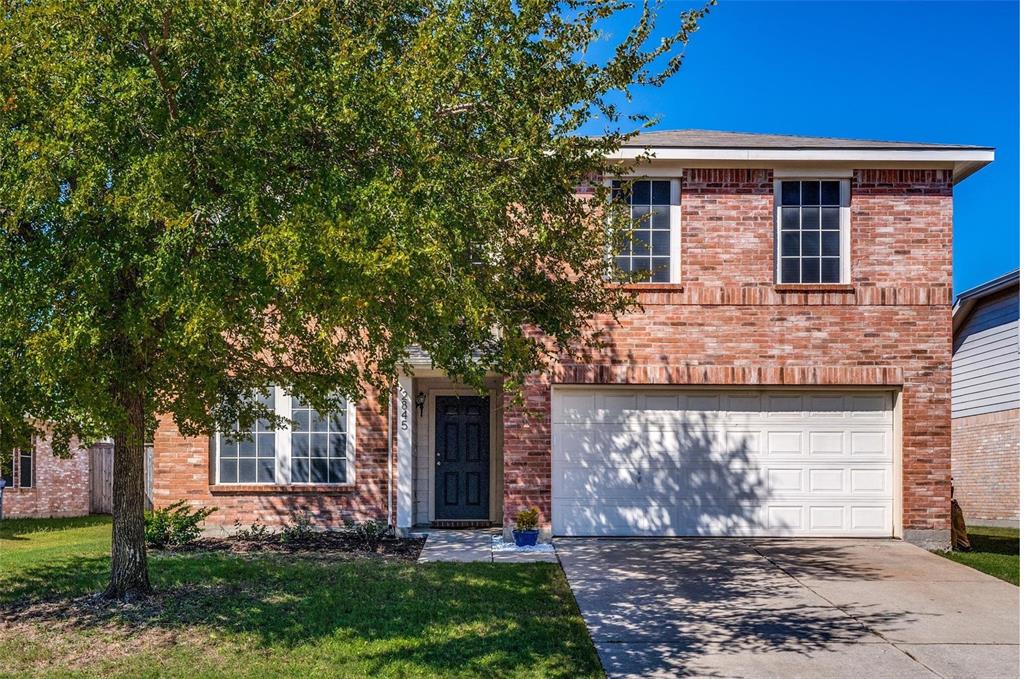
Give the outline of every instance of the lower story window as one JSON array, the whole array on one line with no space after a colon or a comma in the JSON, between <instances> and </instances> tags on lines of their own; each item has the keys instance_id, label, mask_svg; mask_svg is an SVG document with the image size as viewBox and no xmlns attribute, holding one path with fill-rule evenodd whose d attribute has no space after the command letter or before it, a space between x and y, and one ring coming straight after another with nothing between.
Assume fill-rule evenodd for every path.
<instances>
[{"instance_id":1,"label":"lower story window","mask_svg":"<svg viewBox=\"0 0 1024 679\"><path fill-rule=\"evenodd\" d=\"M261 402L278 416L288 418L290 425L276 431L268 420L262 419L242 431L237 425L230 431L218 433L215 438L216 484L338 484L351 482L354 465L354 446L351 438L354 422L354 410L347 401L335 411L321 413L299 399L290 396L281 388L273 387L259 397Z\"/></svg>"},{"instance_id":2,"label":"lower story window","mask_svg":"<svg viewBox=\"0 0 1024 679\"><path fill-rule=\"evenodd\" d=\"M11 450L0 450L0 477L3 481L5 486L9 488L14 486L14 480L15 476L14 472L15 464L15 451Z\"/></svg>"},{"instance_id":3,"label":"lower story window","mask_svg":"<svg viewBox=\"0 0 1024 679\"><path fill-rule=\"evenodd\" d=\"M30 488L34 487L34 452L33 448L29 447L19 451L18 473L18 484L20 488Z\"/></svg>"},{"instance_id":4,"label":"lower story window","mask_svg":"<svg viewBox=\"0 0 1024 679\"><path fill-rule=\"evenodd\" d=\"M291 435L291 483L344 483L347 479L347 409L330 412L325 416L293 396L291 418L294 422Z\"/></svg>"},{"instance_id":5,"label":"lower story window","mask_svg":"<svg viewBox=\"0 0 1024 679\"><path fill-rule=\"evenodd\" d=\"M34 488L34 446L29 442L22 448L3 450L0 454L0 477L5 483L6 487Z\"/></svg>"}]
</instances>

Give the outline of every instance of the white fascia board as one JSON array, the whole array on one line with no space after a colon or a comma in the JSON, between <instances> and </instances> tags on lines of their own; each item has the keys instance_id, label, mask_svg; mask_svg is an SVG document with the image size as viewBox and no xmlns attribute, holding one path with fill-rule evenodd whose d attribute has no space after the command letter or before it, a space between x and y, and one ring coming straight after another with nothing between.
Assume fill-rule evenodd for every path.
<instances>
[{"instance_id":1,"label":"white fascia board","mask_svg":"<svg viewBox=\"0 0 1024 679\"><path fill-rule=\"evenodd\" d=\"M796 162L845 163L867 167L873 163L948 163L952 171L955 184L994 160L994 150L990 149L748 149L666 147L660 148L624 147L606 156L608 160L635 161L646 162L654 160L683 162L736 161L763 164L776 162L791 163Z\"/></svg>"},{"instance_id":2,"label":"white fascia board","mask_svg":"<svg viewBox=\"0 0 1024 679\"><path fill-rule=\"evenodd\" d=\"M654 160L741 160L774 162L811 161L841 162L860 161L883 162L991 162L994 158L994 151L986 149L972 150L916 150L866 149L774 149L682 148L655 148L649 150L649 157ZM644 149L637 147L625 147L608 155L610 160L636 160L644 153Z\"/></svg>"}]
</instances>

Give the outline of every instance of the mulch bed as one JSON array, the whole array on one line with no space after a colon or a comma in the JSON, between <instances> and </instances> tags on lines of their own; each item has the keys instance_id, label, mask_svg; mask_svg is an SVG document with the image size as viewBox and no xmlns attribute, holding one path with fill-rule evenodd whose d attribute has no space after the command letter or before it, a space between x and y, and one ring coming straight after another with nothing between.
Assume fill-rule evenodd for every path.
<instances>
[{"instance_id":1,"label":"mulch bed","mask_svg":"<svg viewBox=\"0 0 1024 679\"><path fill-rule=\"evenodd\" d=\"M414 562L418 559L426 538L387 538L373 545L347 532L315 532L296 540L284 541L277 535L271 534L261 538L219 537L203 537L187 545L167 548L160 551L167 553L224 552L238 554L288 554L339 557L364 557L377 558L388 561Z\"/></svg>"}]
</instances>

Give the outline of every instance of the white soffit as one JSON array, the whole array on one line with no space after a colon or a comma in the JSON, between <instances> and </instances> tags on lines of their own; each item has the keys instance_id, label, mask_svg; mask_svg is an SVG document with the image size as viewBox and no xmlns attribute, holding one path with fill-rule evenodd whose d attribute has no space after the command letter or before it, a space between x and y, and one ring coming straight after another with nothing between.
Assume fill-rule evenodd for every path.
<instances>
[{"instance_id":1,"label":"white soffit","mask_svg":"<svg viewBox=\"0 0 1024 679\"><path fill-rule=\"evenodd\" d=\"M609 159L635 162L660 161L671 161L675 163L696 162L705 163L709 161L749 162L760 167L773 163L848 164L852 167L869 168L875 164L894 165L927 163L940 165L952 170L955 184L994 160L994 150L988 149L849 149L707 148L665 147L648 149L630 145L608 155Z\"/></svg>"}]
</instances>

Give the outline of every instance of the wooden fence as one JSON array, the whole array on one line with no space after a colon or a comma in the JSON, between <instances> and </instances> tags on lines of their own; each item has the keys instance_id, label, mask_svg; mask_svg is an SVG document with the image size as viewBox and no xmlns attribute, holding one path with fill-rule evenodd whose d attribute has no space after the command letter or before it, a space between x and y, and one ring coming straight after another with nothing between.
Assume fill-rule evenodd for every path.
<instances>
[{"instance_id":1,"label":"wooden fence","mask_svg":"<svg viewBox=\"0 0 1024 679\"><path fill-rule=\"evenodd\" d=\"M94 514L112 514L112 498L114 447L112 443L100 443L90 447L90 511ZM146 510L153 509L153 449L151 445L147 445L145 449L145 476Z\"/></svg>"}]
</instances>

